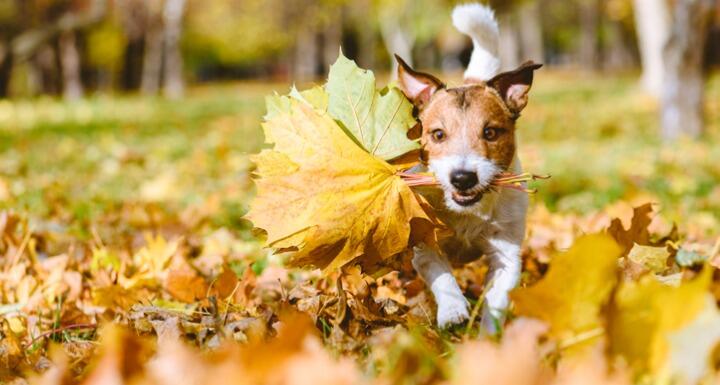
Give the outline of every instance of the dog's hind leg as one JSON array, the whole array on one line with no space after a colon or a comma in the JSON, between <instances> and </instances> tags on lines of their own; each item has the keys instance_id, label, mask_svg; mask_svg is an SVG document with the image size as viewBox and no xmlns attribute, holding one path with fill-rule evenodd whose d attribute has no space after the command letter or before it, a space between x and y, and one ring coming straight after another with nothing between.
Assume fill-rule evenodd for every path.
<instances>
[{"instance_id":1,"label":"dog's hind leg","mask_svg":"<svg viewBox=\"0 0 720 385\"><path fill-rule=\"evenodd\" d=\"M469 318L468 307L468 303L452 273L451 266L445 258L426 246L422 245L414 248L414 256L412 262L415 269L426 283L432 292L437 305L437 325L442 328L455 324L459 324L465 321Z\"/></svg>"},{"instance_id":2,"label":"dog's hind leg","mask_svg":"<svg viewBox=\"0 0 720 385\"><path fill-rule=\"evenodd\" d=\"M491 285L486 291L485 301L482 319L482 326L485 331L491 334L497 334L504 321L509 302L508 292L515 287L519 281L522 266L520 254L520 242L515 242L502 239L491 239L489 241L491 248L488 252L490 259L490 269L486 281L486 285Z\"/></svg>"}]
</instances>

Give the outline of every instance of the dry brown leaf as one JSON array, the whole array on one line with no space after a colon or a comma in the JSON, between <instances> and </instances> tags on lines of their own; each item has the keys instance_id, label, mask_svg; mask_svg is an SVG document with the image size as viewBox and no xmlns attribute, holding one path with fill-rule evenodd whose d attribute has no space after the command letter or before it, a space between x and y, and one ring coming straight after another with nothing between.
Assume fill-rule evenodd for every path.
<instances>
[{"instance_id":1,"label":"dry brown leaf","mask_svg":"<svg viewBox=\"0 0 720 385\"><path fill-rule=\"evenodd\" d=\"M634 208L633 216L630 228L626 230L623 226L622 221L617 218L613 219L610 226L607 231L623 248L623 255L626 255L632 249L634 244L645 245L650 245L650 237L648 227L652 221L653 203L647 203Z\"/></svg>"},{"instance_id":2,"label":"dry brown leaf","mask_svg":"<svg viewBox=\"0 0 720 385\"><path fill-rule=\"evenodd\" d=\"M481 384L485 383L499 385L531 385L547 383L551 373L550 368L543 363L543 355L539 340L547 331L548 327L540 321L520 318L509 325L504 334L502 342L498 344L488 341L476 341L463 344L457 349L458 366L451 382L455 384Z\"/></svg>"},{"instance_id":3,"label":"dry brown leaf","mask_svg":"<svg viewBox=\"0 0 720 385\"><path fill-rule=\"evenodd\" d=\"M165 289L175 298L180 301L190 303L206 297L208 291L208 287L204 279L193 270L184 268L174 269L169 271L165 280Z\"/></svg>"}]
</instances>

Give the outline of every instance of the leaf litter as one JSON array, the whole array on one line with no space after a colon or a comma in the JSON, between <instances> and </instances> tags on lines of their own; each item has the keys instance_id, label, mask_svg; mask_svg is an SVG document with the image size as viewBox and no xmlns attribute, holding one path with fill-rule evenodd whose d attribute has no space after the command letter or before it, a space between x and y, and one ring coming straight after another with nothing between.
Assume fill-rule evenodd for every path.
<instances>
[{"instance_id":1,"label":"leaf litter","mask_svg":"<svg viewBox=\"0 0 720 385\"><path fill-rule=\"evenodd\" d=\"M622 218L611 218L612 207L590 214L552 213L539 204L529 214L528 240L523 249L524 273L503 335L493 338L480 334L478 322L450 330L439 330L432 325L434 305L423 285L408 266L399 266L390 273L349 262L332 272L291 267L282 253L268 253L257 240L206 224L209 210L195 207L193 216L144 203L123 207L95 226L89 238L63 231L63 218L42 219L4 210L0 216L0 382L16 384L119 383L195 384L215 382L247 384L382 384L400 383L453 384L484 382L503 384L546 384L715 383L720 380L716 353L720 288L712 262L718 251L675 229L661 233L653 223L662 220L651 204L637 207ZM276 117L293 111L333 125L322 113L325 98L319 89L297 92ZM455 271L467 299L477 304L486 268L475 262ZM299 164L275 153L271 167L259 171L280 178ZM280 241L291 245L298 233L281 234ZM707 256L707 260L678 254L681 250ZM389 167L382 177L392 179L398 170ZM411 191L401 177L396 184Z\"/></svg>"}]
</instances>

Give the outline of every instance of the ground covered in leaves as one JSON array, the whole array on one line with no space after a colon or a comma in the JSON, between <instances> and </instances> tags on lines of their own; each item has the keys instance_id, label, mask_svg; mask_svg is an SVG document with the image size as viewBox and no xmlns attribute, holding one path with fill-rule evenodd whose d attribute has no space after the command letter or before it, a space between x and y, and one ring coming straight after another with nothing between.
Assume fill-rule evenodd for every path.
<instances>
[{"instance_id":1,"label":"ground covered in leaves","mask_svg":"<svg viewBox=\"0 0 720 385\"><path fill-rule=\"evenodd\" d=\"M131 97L97 98L70 105L51 100L0 103L0 383L143 383L196 384L213 382L259 384L457 383L540 384L714 383L720 381L720 317L716 304L720 295L720 183L720 145L720 83L714 79L709 96L709 135L701 141L663 144L656 138L655 105L637 92L632 78L590 78L576 74L545 73L540 76L519 127L521 157L527 170L554 175L540 185L530 213L521 287L512 293L515 304L502 337L481 336L476 320L449 331L433 327L434 306L422 283L408 270L370 277L351 267L340 276L323 277L319 272L284 268L282 257L269 255L243 219L253 193L249 155L262 147L263 96L284 85L246 84L195 89L186 101L172 102ZM485 268L480 261L455 272L477 315Z\"/></svg>"}]
</instances>

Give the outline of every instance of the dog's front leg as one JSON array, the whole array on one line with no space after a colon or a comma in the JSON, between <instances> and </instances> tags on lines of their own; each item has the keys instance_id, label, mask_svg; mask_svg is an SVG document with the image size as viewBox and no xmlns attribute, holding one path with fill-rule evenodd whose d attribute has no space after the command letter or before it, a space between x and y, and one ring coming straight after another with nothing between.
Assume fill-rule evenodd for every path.
<instances>
[{"instance_id":1,"label":"dog's front leg","mask_svg":"<svg viewBox=\"0 0 720 385\"><path fill-rule=\"evenodd\" d=\"M522 266L520 254L520 245L522 241L515 241L503 239L491 239L489 241L491 250L488 250L490 261L490 267L486 281L486 285L491 285L486 292L485 301L482 319L482 325L485 331L491 334L497 334L499 328L503 324L509 303L509 299L508 292L518 284Z\"/></svg>"},{"instance_id":2,"label":"dog's front leg","mask_svg":"<svg viewBox=\"0 0 720 385\"><path fill-rule=\"evenodd\" d=\"M412 262L415 269L429 287L433 294L437 305L437 325L442 328L455 324L461 323L469 318L468 307L468 303L452 273L451 267L447 260L435 251L423 245L414 248L414 256Z\"/></svg>"}]
</instances>

